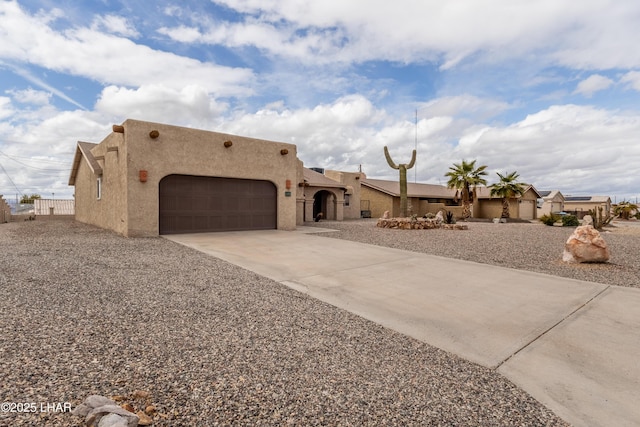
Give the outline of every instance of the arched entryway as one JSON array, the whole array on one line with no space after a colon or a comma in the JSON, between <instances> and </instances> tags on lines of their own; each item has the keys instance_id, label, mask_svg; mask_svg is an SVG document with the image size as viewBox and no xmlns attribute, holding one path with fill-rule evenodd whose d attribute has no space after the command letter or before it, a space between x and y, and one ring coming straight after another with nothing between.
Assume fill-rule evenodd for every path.
<instances>
[{"instance_id":1,"label":"arched entryway","mask_svg":"<svg viewBox=\"0 0 640 427\"><path fill-rule=\"evenodd\" d=\"M314 196L313 209L313 217L314 219L318 217L318 214L322 213L322 218L327 219L329 218L328 212L328 208L327 210L328 205L327 201L332 195L331 193L325 190L317 191Z\"/></svg>"},{"instance_id":2,"label":"arched entryway","mask_svg":"<svg viewBox=\"0 0 640 427\"><path fill-rule=\"evenodd\" d=\"M313 214L312 218L307 218L307 220L314 220L320 212L322 215L322 219L331 220L342 220L342 205L343 201L339 201L338 197L334 192L327 190L318 190L313 196ZM338 204L340 204L340 209L338 209Z\"/></svg>"}]
</instances>

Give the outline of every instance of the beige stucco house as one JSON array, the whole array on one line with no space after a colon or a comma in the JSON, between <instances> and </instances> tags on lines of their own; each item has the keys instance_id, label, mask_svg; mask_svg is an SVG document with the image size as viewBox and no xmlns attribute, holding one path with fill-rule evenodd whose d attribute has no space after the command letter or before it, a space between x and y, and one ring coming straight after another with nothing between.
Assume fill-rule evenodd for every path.
<instances>
[{"instance_id":1,"label":"beige stucco house","mask_svg":"<svg viewBox=\"0 0 640 427\"><path fill-rule=\"evenodd\" d=\"M313 221L320 212L324 219L339 220L360 217L360 174L330 170L318 172L305 167L297 157L296 145L130 119L119 125L100 143L78 142L68 185L75 186L75 216L77 220L113 230L126 236L155 236L162 234L265 229L293 230L306 221Z\"/></svg>"},{"instance_id":2,"label":"beige stucco house","mask_svg":"<svg viewBox=\"0 0 640 427\"><path fill-rule=\"evenodd\" d=\"M544 215L548 215L552 213L558 213L564 211L565 196L558 190L551 191L540 191L540 199L538 199L538 219Z\"/></svg>"},{"instance_id":3,"label":"beige stucco house","mask_svg":"<svg viewBox=\"0 0 640 427\"><path fill-rule=\"evenodd\" d=\"M455 199L455 191L440 185L416 183L407 183L408 213L422 216L428 213L436 213L443 208L453 212L458 218L462 213L462 208ZM391 216L395 217L400 215L400 188L399 181L393 181L364 178L361 181L361 203L364 210L370 211L372 218L381 218L386 210Z\"/></svg>"},{"instance_id":4,"label":"beige stucco house","mask_svg":"<svg viewBox=\"0 0 640 427\"><path fill-rule=\"evenodd\" d=\"M589 210L593 210L602 207L603 209L603 214L611 212L612 204L610 197L606 196L565 196L564 207L564 211L575 215L580 219L587 215Z\"/></svg>"},{"instance_id":5,"label":"beige stucco house","mask_svg":"<svg viewBox=\"0 0 640 427\"><path fill-rule=\"evenodd\" d=\"M441 210L451 211L459 219L462 215L461 201L456 197L456 190L441 185L414 183L407 183L407 195L410 214L422 216L428 213L436 213ZM398 216L400 212L400 195L399 182L364 178L362 182L361 197L362 203L370 209L372 218L380 217L388 210L391 216ZM472 218L487 219L500 218L502 213L502 198L490 197L490 190L487 186L475 187ZM510 217L529 220L537 219L536 202L539 195L536 189L532 186L527 186L523 195L510 199Z\"/></svg>"},{"instance_id":6,"label":"beige stucco house","mask_svg":"<svg viewBox=\"0 0 640 427\"><path fill-rule=\"evenodd\" d=\"M524 186L523 194L509 199L509 210L510 218L526 220L533 220L537 218L537 199L541 197L535 187L531 185ZM491 189L488 187L482 186L475 189L475 200L473 208L473 217L489 219L496 218L500 218L502 214L502 198L490 195Z\"/></svg>"},{"instance_id":7,"label":"beige stucco house","mask_svg":"<svg viewBox=\"0 0 640 427\"><path fill-rule=\"evenodd\" d=\"M265 229L293 230L296 226L298 208L303 209L305 201L297 184L303 181L303 167L296 155L296 145L162 124L127 119L121 126L113 126L113 132L98 144L83 142L77 144L69 185L75 186L76 220L113 230L126 236L155 236L162 234L230 230Z\"/></svg>"}]
</instances>

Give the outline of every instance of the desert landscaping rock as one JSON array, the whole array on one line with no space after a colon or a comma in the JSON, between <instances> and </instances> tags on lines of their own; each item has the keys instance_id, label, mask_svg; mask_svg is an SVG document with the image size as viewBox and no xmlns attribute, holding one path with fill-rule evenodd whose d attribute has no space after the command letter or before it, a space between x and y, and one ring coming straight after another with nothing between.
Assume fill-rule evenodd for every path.
<instances>
[{"instance_id":1,"label":"desert landscaping rock","mask_svg":"<svg viewBox=\"0 0 640 427\"><path fill-rule=\"evenodd\" d=\"M235 425L330 425L353 426L459 425L470 426L554 426L567 425L549 410L494 371L479 366L311 298L254 273L161 238L129 239L91 226L65 221L33 221L0 225L0 284L1 372L0 393L6 402L70 402L75 409L90 395L111 396L118 406L128 402L138 411L153 406L147 413L155 426ZM375 223L345 223L345 230L330 235L353 238L357 229L369 239L388 239L388 245L407 245L398 233L409 235L443 251L455 251L458 257L493 246L492 257L506 264L519 257L548 261L527 245L509 244L499 237L460 250L449 240L477 238L480 229L471 224L468 231L420 230L389 230L375 227ZM69 413L4 413L0 414L0 426L81 426L85 418ZM613 262L620 262L616 251L625 240L611 242ZM545 229L525 227L523 237L544 233ZM551 241L565 241L568 235L562 233ZM630 270L629 281L637 272L623 263Z\"/></svg>"},{"instance_id":2,"label":"desert landscaping rock","mask_svg":"<svg viewBox=\"0 0 640 427\"><path fill-rule=\"evenodd\" d=\"M582 226L576 227L571 235L565 244L563 255L563 261L567 262L584 263L596 262L597 263L607 262L610 258L610 254L606 242L598 231L591 225L587 224Z\"/></svg>"}]
</instances>

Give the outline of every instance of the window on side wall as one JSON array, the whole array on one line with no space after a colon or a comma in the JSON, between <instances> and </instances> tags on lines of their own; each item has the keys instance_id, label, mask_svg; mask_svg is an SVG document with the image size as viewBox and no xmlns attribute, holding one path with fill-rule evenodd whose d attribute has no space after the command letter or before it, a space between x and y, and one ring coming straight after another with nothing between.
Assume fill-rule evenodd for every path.
<instances>
[{"instance_id":1,"label":"window on side wall","mask_svg":"<svg viewBox=\"0 0 640 427\"><path fill-rule=\"evenodd\" d=\"M344 206L347 206L348 207L350 203L350 195L346 194L344 197Z\"/></svg>"},{"instance_id":2,"label":"window on side wall","mask_svg":"<svg viewBox=\"0 0 640 427\"><path fill-rule=\"evenodd\" d=\"M98 177L96 181L96 190L97 200L99 200L101 199L102 187L102 177Z\"/></svg>"}]
</instances>

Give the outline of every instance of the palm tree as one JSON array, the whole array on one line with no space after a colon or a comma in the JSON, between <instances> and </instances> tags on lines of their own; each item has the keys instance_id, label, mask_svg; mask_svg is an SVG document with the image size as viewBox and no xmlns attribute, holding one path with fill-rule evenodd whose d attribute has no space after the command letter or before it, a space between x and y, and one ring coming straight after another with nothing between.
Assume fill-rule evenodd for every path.
<instances>
[{"instance_id":1,"label":"palm tree","mask_svg":"<svg viewBox=\"0 0 640 427\"><path fill-rule=\"evenodd\" d=\"M629 201L623 200L614 207L614 215L618 216L623 219L627 219L628 220L632 212L638 212L638 205L634 204Z\"/></svg>"},{"instance_id":2,"label":"palm tree","mask_svg":"<svg viewBox=\"0 0 640 427\"><path fill-rule=\"evenodd\" d=\"M448 188L454 188L461 191L463 211L462 215L463 219L471 217L471 208L470 204L474 201L470 188L474 188L478 185L486 185L486 180L482 177L488 173L484 170L488 167L484 165L477 168L475 166L476 160L467 163L464 159L460 164L454 164L445 175L449 179L447 183ZM458 191L455 193L457 198Z\"/></svg>"},{"instance_id":3,"label":"palm tree","mask_svg":"<svg viewBox=\"0 0 640 427\"><path fill-rule=\"evenodd\" d=\"M519 174L514 171L514 172L504 175L497 173L501 181L490 186L490 196L497 196L502 198L502 211L501 218L510 218L510 205L509 200L510 198L522 195L525 191L524 184L518 182Z\"/></svg>"}]
</instances>

